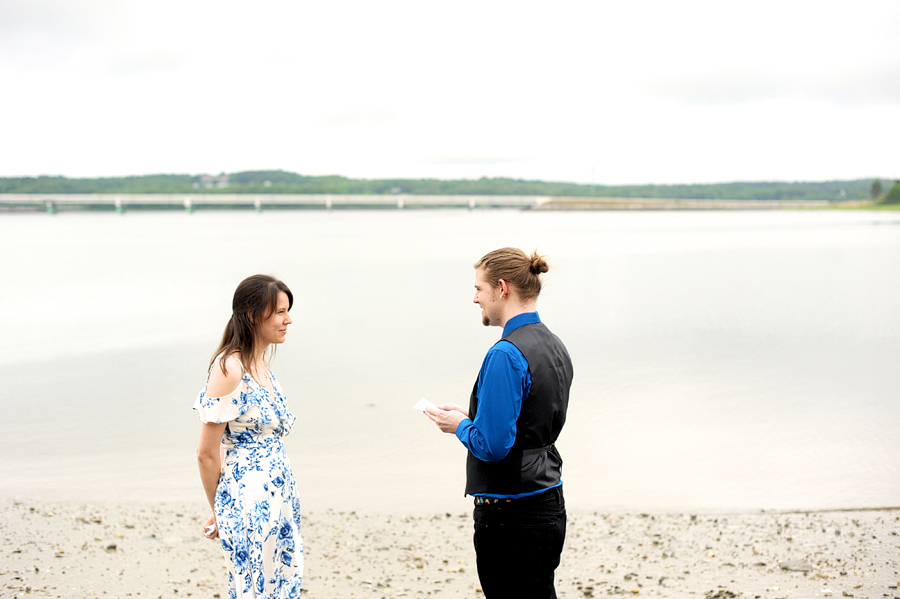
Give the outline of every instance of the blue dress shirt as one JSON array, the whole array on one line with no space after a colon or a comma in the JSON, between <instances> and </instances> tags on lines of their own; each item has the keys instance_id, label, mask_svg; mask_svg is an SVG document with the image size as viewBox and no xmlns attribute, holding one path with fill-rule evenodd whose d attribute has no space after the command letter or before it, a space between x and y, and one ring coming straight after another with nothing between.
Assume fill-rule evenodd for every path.
<instances>
[{"instance_id":1,"label":"blue dress shirt","mask_svg":"<svg viewBox=\"0 0 900 599\"><path fill-rule=\"evenodd\" d=\"M467 418L460 423L456 431L456 436L475 457L483 461L498 462L506 456L515 442L517 429L516 424L521 411L522 402L530 394L532 381L527 361L519 349L509 341L500 340L487 352L478 376L475 395L478 399L478 408L474 421ZM503 330L503 337L521 326L541 322L537 312L519 314L507 321ZM484 494L492 497L513 498L528 496L548 490L543 489L536 492L513 495Z\"/></svg>"}]
</instances>

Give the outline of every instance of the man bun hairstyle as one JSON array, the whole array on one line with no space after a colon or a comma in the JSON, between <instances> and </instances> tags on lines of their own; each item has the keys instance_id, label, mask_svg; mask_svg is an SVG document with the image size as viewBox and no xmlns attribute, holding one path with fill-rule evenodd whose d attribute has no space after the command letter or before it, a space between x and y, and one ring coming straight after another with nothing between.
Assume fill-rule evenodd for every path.
<instances>
[{"instance_id":1,"label":"man bun hairstyle","mask_svg":"<svg viewBox=\"0 0 900 599\"><path fill-rule=\"evenodd\" d=\"M518 248L506 247L490 252L484 256L474 265L476 269L482 269L485 278L492 286L496 287L501 279L505 281L516 290L521 299L526 300L538 297L542 286L540 275L549 271L549 266L544 257L535 250L530 257Z\"/></svg>"}]
</instances>

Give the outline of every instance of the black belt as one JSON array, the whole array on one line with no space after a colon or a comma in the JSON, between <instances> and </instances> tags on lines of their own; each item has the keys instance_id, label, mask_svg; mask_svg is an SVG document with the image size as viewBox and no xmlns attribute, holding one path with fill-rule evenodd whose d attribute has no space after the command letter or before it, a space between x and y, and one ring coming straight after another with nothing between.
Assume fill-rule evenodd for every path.
<instances>
[{"instance_id":1,"label":"black belt","mask_svg":"<svg viewBox=\"0 0 900 599\"><path fill-rule=\"evenodd\" d=\"M513 501L513 499L509 498L483 497L485 496L474 496L474 505L494 504L501 503L501 502L508 503Z\"/></svg>"},{"instance_id":2,"label":"black belt","mask_svg":"<svg viewBox=\"0 0 900 599\"><path fill-rule=\"evenodd\" d=\"M504 504L516 502L521 505L532 501L539 502L551 492L556 492L558 497L562 499L562 485L548 488L532 494L514 498L503 498L484 496L473 496L475 506L486 505Z\"/></svg>"}]
</instances>

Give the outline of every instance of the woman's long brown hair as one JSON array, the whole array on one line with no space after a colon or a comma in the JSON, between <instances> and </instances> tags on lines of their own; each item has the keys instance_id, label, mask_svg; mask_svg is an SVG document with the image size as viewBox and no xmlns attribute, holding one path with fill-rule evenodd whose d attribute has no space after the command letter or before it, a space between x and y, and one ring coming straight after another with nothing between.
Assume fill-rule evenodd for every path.
<instances>
[{"instance_id":1,"label":"woman's long brown hair","mask_svg":"<svg viewBox=\"0 0 900 599\"><path fill-rule=\"evenodd\" d=\"M245 360L253 360L260 348L257 332L257 327L273 313L277 307L279 292L284 292L288 297L290 309L293 303L292 293L282 281L267 275L253 275L243 280L236 289L232 304L233 311L232 316L226 326L221 343L214 354L210 365L215 362L216 357L223 356L220 365L222 372L226 373L225 358L237 352Z\"/></svg>"}]
</instances>

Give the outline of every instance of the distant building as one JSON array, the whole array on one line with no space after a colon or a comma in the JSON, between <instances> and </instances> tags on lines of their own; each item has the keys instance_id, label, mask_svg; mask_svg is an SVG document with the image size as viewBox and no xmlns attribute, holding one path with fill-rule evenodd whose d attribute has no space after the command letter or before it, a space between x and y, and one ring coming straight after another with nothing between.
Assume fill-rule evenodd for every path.
<instances>
[{"instance_id":1,"label":"distant building","mask_svg":"<svg viewBox=\"0 0 900 599\"><path fill-rule=\"evenodd\" d=\"M218 176L204 175L200 177L199 185L206 188L224 188L229 187L230 183L229 182L230 176L226 174L222 174Z\"/></svg>"}]
</instances>

